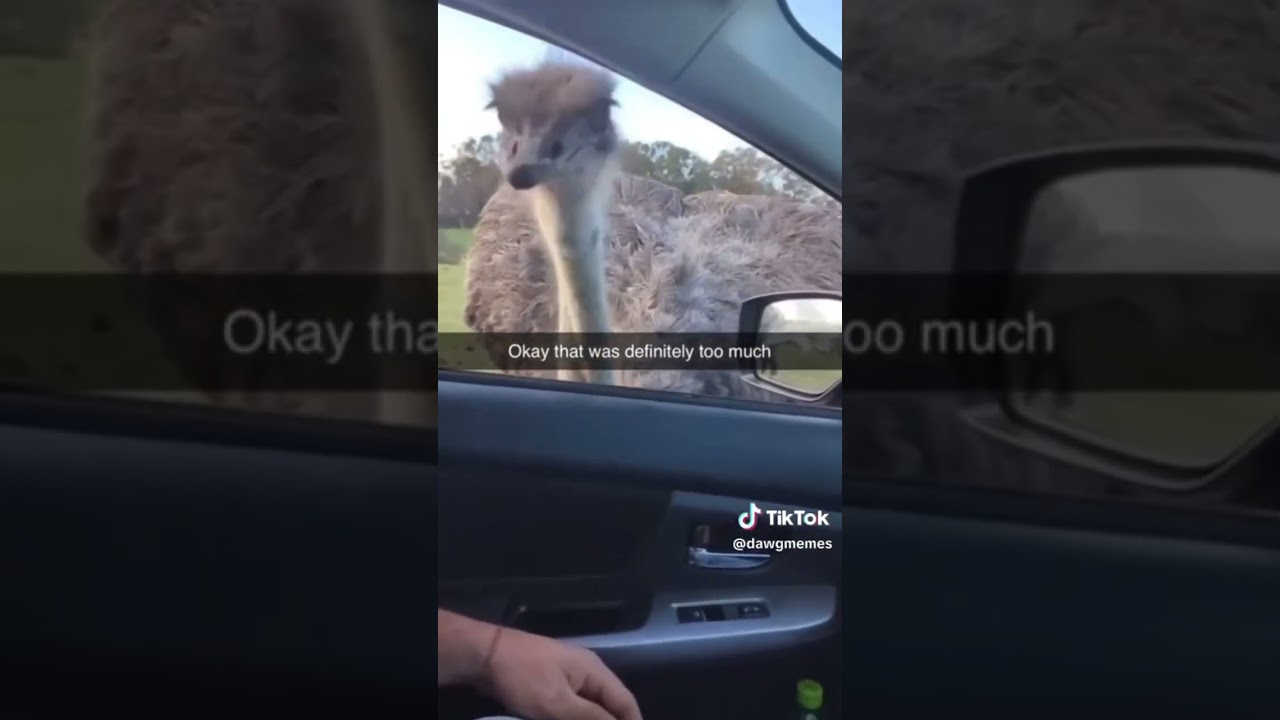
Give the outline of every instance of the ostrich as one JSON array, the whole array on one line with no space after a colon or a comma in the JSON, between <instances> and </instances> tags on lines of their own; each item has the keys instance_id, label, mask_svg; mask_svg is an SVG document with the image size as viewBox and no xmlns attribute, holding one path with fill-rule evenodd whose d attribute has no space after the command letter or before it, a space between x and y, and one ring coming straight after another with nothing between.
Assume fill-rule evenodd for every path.
<instances>
[{"instance_id":1,"label":"ostrich","mask_svg":"<svg viewBox=\"0 0 1280 720\"><path fill-rule=\"evenodd\" d=\"M711 192L687 196L661 183L619 173L617 153L620 140L612 118L614 81L608 73L575 64L544 62L536 67L508 72L492 84L492 104L502 127L499 164L506 181L484 207L467 260L466 322L489 346L488 351L505 370L533 376L547 373L505 365L503 333L733 333L736 329L743 299L769 291L807 289L840 290L842 279L840 217L832 208L774 198ZM559 378L697 394L771 400L783 399L745 383L731 371L625 370L561 369Z\"/></svg>"},{"instance_id":2,"label":"ostrich","mask_svg":"<svg viewBox=\"0 0 1280 720\"><path fill-rule=\"evenodd\" d=\"M419 136L429 124L414 105L399 55L411 49L392 34L389 0L201 0L107 0L92 33L89 164L85 214L88 244L112 269L139 274L434 273L433 216ZM426 392L283 392L271 388L288 362L254 368L252 377L232 378L219 361L227 352L209 345L210 328L222 325L198 297L181 294L181 284L170 285L177 293L152 293L144 302L172 362L191 381L214 379L218 387L201 389L217 404L395 422L435 425L435 396ZM244 393L227 391L228 386L251 388Z\"/></svg>"},{"instance_id":3,"label":"ostrich","mask_svg":"<svg viewBox=\"0 0 1280 720\"><path fill-rule=\"evenodd\" d=\"M792 337L778 337L786 333L786 321L782 314L765 311L761 317L759 327L759 333L765 345L769 348L769 353L759 362L759 373L766 374L776 377L779 372L778 355L782 347L788 343L805 344L806 338L802 336ZM804 350L812 349L804 346Z\"/></svg>"}]
</instances>

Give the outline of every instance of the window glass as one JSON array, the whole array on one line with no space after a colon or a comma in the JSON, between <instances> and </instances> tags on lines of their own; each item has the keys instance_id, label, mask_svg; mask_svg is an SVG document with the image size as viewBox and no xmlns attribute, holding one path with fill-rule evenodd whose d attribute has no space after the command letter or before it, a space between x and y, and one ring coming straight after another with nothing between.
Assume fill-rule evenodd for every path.
<instances>
[{"instance_id":1,"label":"window glass","mask_svg":"<svg viewBox=\"0 0 1280 720\"><path fill-rule=\"evenodd\" d=\"M788 403L795 398L744 384L724 353L737 328L742 298L768 291L839 289L839 205L798 176L707 120L626 80L617 79L611 116L621 141L609 144L608 160L621 166L616 203L601 206L610 251L600 272L565 271L572 282L557 283L556 253L549 253L525 198L489 213L499 243L478 254L486 204L505 183L498 113L489 108L492 82L505 70L549 62L595 71L587 61L497 25L438 7L438 208L431 208L425 188L425 140L404 129L430 126L426 118L400 117L426 98L390 97L426 89L428 15L418 3L314 3L171 5L96 0L22 1L0 7L0 75L7 98L0 109L0 222L4 222L0 380L12 384L324 415L385 419L385 369L372 341L342 333L372 289L352 280L317 281L316 274L411 272L408 296L438 283L440 337L416 324L402 342L411 349L440 345L440 365L466 370L520 372L502 344L502 330L558 331L564 314L586 318L604 304L613 334L705 333L709 369L691 369L685 346L632 343L643 362L603 379L611 384ZM800 304L766 337L787 342L782 367L770 371L799 388L832 383L839 373L839 348L807 340L818 331L788 332L798 318L830 317L833 312ZM390 388L434 387L434 357L429 373L413 365ZM584 116L560 142L583 141L597 125ZM556 370L551 379L602 380L600 372ZM408 409L390 417L421 420L420 401L402 398ZM346 17L338 13L378 13L391 8L394 18ZM435 216L437 245L421 242ZM382 63L406 60L393 79Z\"/></svg>"},{"instance_id":2,"label":"window glass","mask_svg":"<svg viewBox=\"0 0 1280 720\"><path fill-rule=\"evenodd\" d=\"M842 58L843 4L835 0L783 0L792 16L803 31L838 57Z\"/></svg>"},{"instance_id":3,"label":"window glass","mask_svg":"<svg viewBox=\"0 0 1280 720\"><path fill-rule=\"evenodd\" d=\"M840 205L783 165L690 110L567 51L512 30L448 8L438 7L438 178L441 350L441 369L514 373L561 381L583 381L761 401L794 402L795 398L742 382L733 361L719 360L739 328L738 307L745 298L769 292L840 289ZM808 299L778 310L780 342L770 350L784 366L764 368L786 385L814 395L840 380L839 345L812 341L839 331L839 301L833 298L827 306ZM583 91L598 77L612 78L614 107L593 118ZM595 261L580 248L594 229L607 239L607 254ZM515 170L523 164L551 178L518 192ZM564 104L538 103L537 91L565 82ZM612 121L618 143L602 153L599 130ZM550 344L549 358L523 351L526 342ZM609 218L597 228L567 227L576 219ZM616 363L592 362L590 354L614 351ZM666 344L667 333L680 333L682 347ZM611 174L602 154L621 169ZM588 193L580 185L609 190ZM831 321L800 323L799 317Z\"/></svg>"}]
</instances>

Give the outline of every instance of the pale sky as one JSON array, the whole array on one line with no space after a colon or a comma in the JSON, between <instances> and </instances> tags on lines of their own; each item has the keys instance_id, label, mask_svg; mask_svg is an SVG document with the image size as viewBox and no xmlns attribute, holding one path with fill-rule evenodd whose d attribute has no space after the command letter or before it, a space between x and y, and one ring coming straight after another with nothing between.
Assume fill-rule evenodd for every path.
<instances>
[{"instance_id":1,"label":"pale sky","mask_svg":"<svg viewBox=\"0 0 1280 720\"><path fill-rule=\"evenodd\" d=\"M1280 254L1275 251L1280 219L1280 182L1275 175L1259 170L1225 167L1165 167L1109 170L1073 176L1054 184L1049 192L1068 197L1073 212L1087 215L1090 231L1071 235L1073 241L1064 242L1038 224L1028 230L1031 242L1049 243L1053 271L1212 272L1276 272ZM1152 243L1159 243L1158 251L1153 251Z\"/></svg>"},{"instance_id":2,"label":"pale sky","mask_svg":"<svg viewBox=\"0 0 1280 720\"><path fill-rule=\"evenodd\" d=\"M1106 233L1120 235L1181 235L1210 236L1222 241L1257 238L1261 242L1274 242L1280 213L1275 207L1280 194L1280 181L1275 174L1257 170L1212 166L1208 167L1173 167L1108 170L1074 176L1058 183L1055 189L1072 197L1075 204L1091 213L1096 224Z\"/></svg>"},{"instance_id":3,"label":"pale sky","mask_svg":"<svg viewBox=\"0 0 1280 720\"><path fill-rule=\"evenodd\" d=\"M488 82L509 68L534 64L544 59L548 49L547 43L438 4L438 119L438 152L448 156L456 145L468 138L498 132L497 120L493 113L483 109L488 102ZM623 136L629 140L647 142L667 140L695 151L710 161L723 149L744 145L736 137L678 105L625 79L619 78L617 120ZM838 56L842 56L842 6L840 0L788 0L788 5L800 24Z\"/></svg>"},{"instance_id":4,"label":"pale sky","mask_svg":"<svg viewBox=\"0 0 1280 720\"><path fill-rule=\"evenodd\" d=\"M787 320L791 321L810 318L815 314L820 317L834 329L842 325L842 313L843 305L840 300L832 299L806 299L804 300L786 300L777 302L770 306L770 311L779 313Z\"/></svg>"}]
</instances>

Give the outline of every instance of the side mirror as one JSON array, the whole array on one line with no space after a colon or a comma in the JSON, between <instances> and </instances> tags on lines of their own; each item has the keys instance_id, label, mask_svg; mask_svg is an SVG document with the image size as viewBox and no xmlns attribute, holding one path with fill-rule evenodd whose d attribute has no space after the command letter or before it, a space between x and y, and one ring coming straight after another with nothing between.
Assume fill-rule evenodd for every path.
<instances>
[{"instance_id":1,"label":"side mirror","mask_svg":"<svg viewBox=\"0 0 1280 720\"><path fill-rule=\"evenodd\" d=\"M1001 407L1009 425L987 424L999 438L1129 481L1179 492L1202 490L1222 479L1253 474L1232 471L1273 449L1280 404L1280 276L1280 156L1272 150L1252 145L1155 145L1082 148L1018 159L982 170L968 179L962 197L956 232L956 273L998 277L1001 289L978 299L988 307L968 313L992 317L1037 314L1052 326L1056 348L1050 357L1002 358Z\"/></svg>"},{"instance_id":2,"label":"side mirror","mask_svg":"<svg viewBox=\"0 0 1280 720\"><path fill-rule=\"evenodd\" d=\"M743 379L752 384L803 402L838 406L842 374L842 301L841 294L819 291L773 293L751 298L743 303L740 324L740 345L762 349L743 368Z\"/></svg>"}]
</instances>

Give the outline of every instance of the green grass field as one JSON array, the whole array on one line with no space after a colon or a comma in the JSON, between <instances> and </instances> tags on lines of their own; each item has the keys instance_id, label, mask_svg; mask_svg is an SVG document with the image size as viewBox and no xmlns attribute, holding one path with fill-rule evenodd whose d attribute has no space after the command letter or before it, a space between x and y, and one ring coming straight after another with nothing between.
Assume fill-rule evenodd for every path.
<instances>
[{"instance_id":1,"label":"green grass field","mask_svg":"<svg viewBox=\"0 0 1280 720\"><path fill-rule=\"evenodd\" d=\"M459 333L468 331L464 322L463 312L465 303L464 294L464 282L465 270L462 265L449 265L443 264L439 266L438 295L440 329L442 333Z\"/></svg>"},{"instance_id":2,"label":"green grass field","mask_svg":"<svg viewBox=\"0 0 1280 720\"><path fill-rule=\"evenodd\" d=\"M85 65L78 57L59 62L0 57L0 85L5 100L0 106L0 271L18 273L71 273L103 271L105 267L82 240L81 206L85 179ZM24 297L11 297L5 305L5 334L0 339L0 383L50 388L110 386L114 377L137 377L136 367L152 367L158 379L173 371L166 365L157 366L155 338L123 311L126 306L120 298L104 296L88 300L82 291L64 298L53 297L46 286L23 285L4 288ZM111 326L110 334L85 331L86 326ZM110 343L111 351L104 351L101 343ZM30 297L37 286L38 298Z\"/></svg>"},{"instance_id":3,"label":"green grass field","mask_svg":"<svg viewBox=\"0 0 1280 720\"><path fill-rule=\"evenodd\" d=\"M1271 421L1280 409L1280 393L1266 387L1251 391L1194 390L1127 391L1093 391L1076 393L1070 407L1055 408L1044 393L1029 402L1019 397L1014 403L1028 416L1086 440L1109 445L1119 451L1138 454L1157 461L1184 467L1206 467L1222 461ZM1109 309L1092 313L1087 332L1069 346L1073 366L1105 376L1109 368L1129 368L1134 376L1147 376L1172 388L1206 388L1222 381L1222 372L1240 372L1246 377L1266 378L1280 360L1272 343L1234 344L1186 330L1171 337L1153 330L1143 317ZM1088 378L1081 378L1082 385L1089 386Z\"/></svg>"},{"instance_id":4,"label":"green grass field","mask_svg":"<svg viewBox=\"0 0 1280 720\"><path fill-rule=\"evenodd\" d=\"M0 221L4 230L0 238L0 267L10 272L73 272L97 270L104 267L81 240L81 200L83 191L85 150L84 63L77 60L53 62L0 57L0 84L5 102L0 103Z\"/></svg>"},{"instance_id":5,"label":"green grass field","mask_svg":"<svg viewBox=\"0 0 1280 720\"><path fill-rule=\"evenodd\" d=\"M487 353L482 350L465 323L464 319L465 297L465 266L460 263L446 263L442 261L439 266L438 303L440 330L446 337L442 342L439 364L441 368L473 370L483 370L493 368ZM471 243L471 230L462 228L440 228L440 242L456 257L461 258Z\"/></svg>"}]
</instances>

